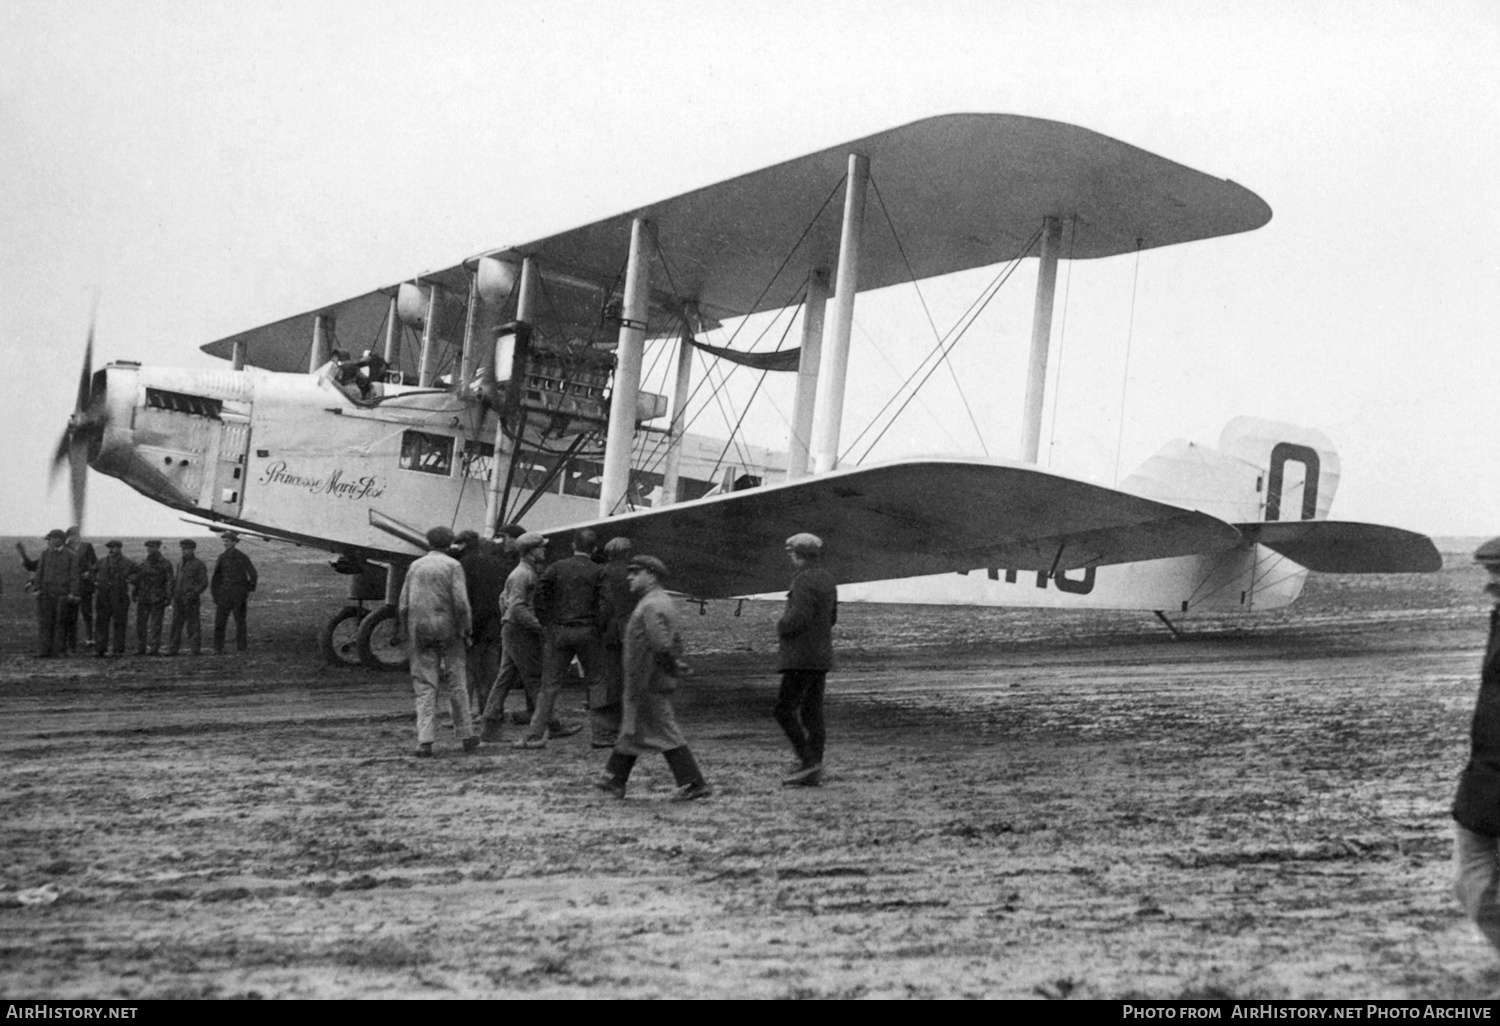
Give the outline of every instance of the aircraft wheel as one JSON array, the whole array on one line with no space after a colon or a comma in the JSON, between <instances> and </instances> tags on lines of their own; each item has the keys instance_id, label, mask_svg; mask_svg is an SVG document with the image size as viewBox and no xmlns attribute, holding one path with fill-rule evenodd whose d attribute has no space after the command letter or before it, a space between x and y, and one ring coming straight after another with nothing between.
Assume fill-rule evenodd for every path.
<instances>
[{"instance_id":1,"label":"aircraft wheel","mask_svg":"<svg viewBox=\"0 0 1500 1026\"><path fill-rule=\"evenodd\" d=\"M408 664L405 637L399 633L395 606L383 605L370 612L360 623L357 638L358 659L363 665L372 669L387 670L404 670Z\"/></svg>"},{"instance_id":2,"label":"aircraft wheel","mask_svg":"<svg viewBox=\"0 0 1500 1026\"><path fill-rule=\"evenodd\" d=\"M348 606L341 609L328 620L320 631L319 642L326 661L331 665L348 667L361 666L358 643L359 626L366 614L365 610L357 606Z\"/></svg>"}]
</instances>

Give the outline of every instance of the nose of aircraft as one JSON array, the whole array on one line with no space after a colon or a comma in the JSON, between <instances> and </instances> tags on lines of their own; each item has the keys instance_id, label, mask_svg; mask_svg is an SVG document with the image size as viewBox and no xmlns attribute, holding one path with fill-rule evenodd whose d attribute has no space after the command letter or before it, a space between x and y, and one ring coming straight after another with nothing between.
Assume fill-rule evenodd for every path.
<instances>
[{"instance_id":1,"label":"nose of aircraft","mask_svg":"<svg viewBox=\"0 0 1500 1026\"><path fill-rule=\"evenodd\" d=\"M52 464L52 480L54 484L64 465L69 469L73 523L82 528L86 501L87 473L89 462L98 453L107 423L107 412L102 378L96 393L93 388L92 356L94 337L94 326L91 319L74 409L59 441Z\"/></svg>"}]
</instances>

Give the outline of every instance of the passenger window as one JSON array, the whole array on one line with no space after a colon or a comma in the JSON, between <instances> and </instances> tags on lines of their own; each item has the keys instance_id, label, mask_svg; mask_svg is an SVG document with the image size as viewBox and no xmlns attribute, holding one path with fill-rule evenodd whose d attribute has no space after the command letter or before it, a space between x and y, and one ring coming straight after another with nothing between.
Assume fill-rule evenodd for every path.
<instances>
[{"instance_id":1,"label":"passenger window","mask_svg":"<svg viewBox=\"0 0 1500 1026\"><path fill-rule=\"evenodd\" d=\"M406 430L403 435L401 455L399 465L401 469L445 476L451 475L453 461L454 439L450 436L411 430Z\"/></svg>"}]
</instances>

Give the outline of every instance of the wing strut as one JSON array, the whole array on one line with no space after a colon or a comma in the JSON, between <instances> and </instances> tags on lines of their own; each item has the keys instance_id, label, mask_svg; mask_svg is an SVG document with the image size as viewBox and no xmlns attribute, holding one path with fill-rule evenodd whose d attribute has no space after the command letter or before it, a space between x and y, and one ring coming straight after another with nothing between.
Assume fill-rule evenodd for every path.
<instances>
[{"instance_id":1,"label":"wing strut","mask_svg":"<svg viewBox=\"0 0 1500 1026\"><path fill-rule=\"evenodd\" d=\"M1025 399L1020 459L1033 465L1038 462L1039 441L1045 393L1045 387L1057 269L1062 231L1061 220L1055 216L1045 216L1034 312L1031 348Z\"/></svg>"},{"instance_id":2,"label":"wing strut","mask_svg":"<svg viewBox=\"0 0 1500 1026\"><path fill-rule=\"evenodd\" d=\"M814 474L836 470L855 296L858 287L861 238L870 165L869 158L857 152L849 155L843 225L841 233L831 337L821 359L812 461Z\"/></svg>"},{"instance_id":3,"label":"wing strut","mask_svg":"<svg viewBox=\"0 0 1500 1026\"><path fill-rule=\"evenodd\" d=\"M624 300L610 401L610 410L599 502L599 517L605 518L625 509L636 418L636 410L649 308L649 264L645 251L647 222L639 217L632 220L630 247L625 277Z\"/></svg>"},{"instance_id":4,"label":"wing strut","mask_svg":"<svg viewBox=\"0 0 1500 1026\"><path fill-rule=\"evenodd\" d=\"M690 392L694 337L699 325L699 317L696 305L690 303L684 311L669 428L668 446L663 473L661 505L667 505L676 501L680 477L681 445L687 422L686 409Z\"/></svg>"},{"instance_id":5,"label":"wing strut","mask_svg":"<svg viewBox=\"0 0 1500 1026\"><path fill-rule=\"evenodd\" d=\"M818 268L810 272L807 280L799 364L793 404L793 418L790 432L786 480L790 481L807 475L819 376L824 318L828 294L828 277L826 269Z\"/></svg>"}]
</instances>

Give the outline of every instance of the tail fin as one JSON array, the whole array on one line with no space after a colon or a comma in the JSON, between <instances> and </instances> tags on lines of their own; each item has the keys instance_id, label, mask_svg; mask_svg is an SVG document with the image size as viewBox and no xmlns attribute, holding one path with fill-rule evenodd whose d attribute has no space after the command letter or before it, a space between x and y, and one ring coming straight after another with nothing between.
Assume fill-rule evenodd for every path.
<instances>
[{"instance_id":1,"label":"tail fin","mask_svg":"<svg viewBox=\"0 0 1500 1026\"><path fill-rule=\"evenodd\" d=\"M1232 523L1287 519L1326 519L1340 478L1340 460L1331 440L1317 430L1248 417L1237 417L1225 426L1216 449L1179 439L1167 444L1121 484L1122 491L1200 511Z\"/></svg>"}]
</instances>

